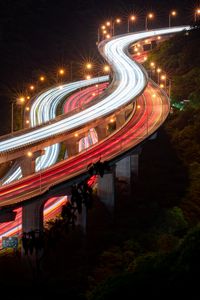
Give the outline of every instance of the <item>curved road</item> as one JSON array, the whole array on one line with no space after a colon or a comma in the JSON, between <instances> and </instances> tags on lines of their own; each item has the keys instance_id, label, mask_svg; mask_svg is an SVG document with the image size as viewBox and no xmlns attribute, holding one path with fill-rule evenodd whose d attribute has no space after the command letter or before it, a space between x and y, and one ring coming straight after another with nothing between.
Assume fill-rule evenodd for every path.
<instances>
[{"instance_id":1,"label":"curved road","mask_svg":"<svg viewBox=\"0 0 200 300\"><path fill-rule=\"evenodd\" d=\"M51 186L63 181L71 178L86 171L87 165L93 161L98 159L101 153L104 160L112 159L122 152L127 150L136 145L153 133L162 124L169 112L169 105L168 100L157 87L150 86L147 93L145 90L145 99L141 98L137 101L141 102L139 111L137 112L138 120L134 115L124 128L120 130L106 141L102 142L83 153L79 154L77 157L73 157L64 162L58 164L45 171L23 179L16 183L9 185L9 187L0 189L0 197L1 205L4 205L25 200L35 195L39 194L38 189L40 188L42 192L46 191ZM190 29L187 27L169 28L155 31L128 35L112 40L103 46L109 62L112 60L117 64L114 66L117 86L114 92L103 100L83 112L77 114L63 121L70 122L76 118L80 121L80 114L86 113L86 120L89 117L88 112L93 110L95 117L97 108L105 113L105 110L113 109L125 103L129 103L131 95L133 98L145 87L145 78L138 64L134 62L125 54L125 50L131 42L138 40L138 39L156 35L167 34L185 29ZM155 97L149 95L150 90ZM47 128L49 125L44 127L45 132ZM115 98L120 98L117 102ZM131 123L131 127L126 127ZM111 52L114 56L110 57ZM58 121L55 125L59 126ZM39 129L42 133L43 128ZM133 81L135 84L133 89ZM37 128L34 132L38 132ZM13 139L11 139L11 144Z\"/></svg>"}]
</instances>

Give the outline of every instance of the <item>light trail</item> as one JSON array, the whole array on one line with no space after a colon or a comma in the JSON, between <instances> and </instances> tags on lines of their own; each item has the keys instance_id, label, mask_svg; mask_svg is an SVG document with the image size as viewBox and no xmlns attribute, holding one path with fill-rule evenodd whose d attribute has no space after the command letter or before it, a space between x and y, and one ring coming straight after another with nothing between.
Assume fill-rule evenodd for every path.
<instances>
[{"instance_id":1,"label":"light trail","mask_svg":"<svg viewBox=\"0 0 200 300\"><path fill-rule=\"evenodd\" d=\"M107 87L108 83L104 83L97 86L95 85L75 93L65 100L65 103L63 109L65 113L69 112L78 107L93 100L95 96L103 92L103 90ZM4 236L8 237L15 236L20 236L22 232L22 209L21 207L14 210L17 213L14 221L6 222L0 224L0 249L2 246L2 237ZM67 196L62 197L55 197L51 198L45 203L44 210L44 223L51 219L55 218L61 211L62 207L67 201ZM35 115L38 114L38 118L44 114L45 108L46 106L41 103L44 101L40 100L34 107L34 112L33 116L37 116ZM91 137L90 145L96 142L96 135L93 129L89 133ZM89 184L92 185L95 181L96 177L94 176L90 179ZM56 111L57 105L54 105L53 113ZM54 103L53 98L51 101L53 105ZM39 109L41 105L42 105L43 109ZM15 170L13 177L16 176ZM37 118L33 121L37 122ZM48 156L47 158L47 165L48 163ZM80 143L81 146L81 140ZM11 170L12 173L12 167Z\"/></svg>"},{"instance_id":2,"label":"light trail","mask_svg":"<svg viewBox=\"0 0 200 300\"><path fill-rule=\"evenodd\" d=\"M114 71L114 75L115 81L112 87L113 89L109 96L103 98L103 100L88 108L54 124L46 125L33 131L26 133L22 135L7 139L0 142L0 152L8 151L19 148L25 145L29 145L34 142L38 142L61 133L77 128L97 119L102 118L128 103L143 91L147 83L147 79L143 69L143 72L140 66L131 59L129 55L127 55L127 49L130 44L139 40L154 36L173 33L181 31L185 29L189 30L189 26L183 26L179 27L155 30L121 36L121 37L112 39L106 43L102 43L100 50ZM46 96L51 97L58 97L58 93L60 94L59 88L55 88L46 92L42 97ZM105 82L105 78L101 77L97 79ZM63 89L67 88L63 85Z\"/></svg>"},{"instance_id":3,"label":"light trail","mask_svg":"<svg viewBox=\"0 0 200 300\"><path fill-rule=\"evenodd\" d=\"M31 107L30 112L30 123L32 127L42 124L56 117L56 110L58 105L62 99L67 97L71 92L78 90L80 87L79 81L75 83L67 84L65 89L63 88L57 87L59 92L57 96L49 96L49 93L44 93L36 99ZM94 85L90 91L91 86L87 90L78 92L71 96L67 99L64 113L68 113L74 111L78 108L87 103L91 101L97 95L91 95L95 91L100 94L107 86L107 83L103 84L103 87L100 82L100 89L95 86L101 80L97 79L95 80L84 80L81 84L82 88L89 85L92 82ZM36 158L36 172L46 168L52 165L57 161L59 153L60 147L58 143L53 145L45 148L45 154L40 157ZM19 167L17 162L13 166L1 180L2 185L10 183L21 178L22 176L21 168ZM108 81L108 76L104 78ZM87 99L85 99L85 95L87 95Z\"/></svg>"}]
</instances>

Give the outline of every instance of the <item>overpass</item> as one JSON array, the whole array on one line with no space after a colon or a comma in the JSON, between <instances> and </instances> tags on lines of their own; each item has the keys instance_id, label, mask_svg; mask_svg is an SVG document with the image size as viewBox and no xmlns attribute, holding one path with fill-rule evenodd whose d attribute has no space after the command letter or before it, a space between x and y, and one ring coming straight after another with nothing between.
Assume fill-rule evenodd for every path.
<instances>
[{"instance_id":1,"label":"overpass","mask_svg":"<svg viewBox=\"0 0 200 300\"><path fill-rule=\"evenodd\" d=\"M116 161L118 157L137 146L155 132L165 120L169 112L169 100L164 92L159 89L153 82L149 82L147 90L147 79L146 74L137 63L133 63L127 52L129 44L147 37L176 32L189 28L185 26L167 29L156 30L149 32L125 35L118 38L114 38L101 44L100 50L105 57L112 66L114 73L114 78L110 88L106 91L110 94L97 103L81 112L66 118L66 123L61 120L49 125L45 125L40 128L35 128L22 133L18 132L13 138L3 137L0 143L1 158L6 156L7 161L11 157L13 153L27 150L41 151L48 139L53 143L58 142L57 138L61 135L68 133L71 140L76 131L80 134L85 133L84 129L88 130L92 126L96 125L99 130L99 136L102 135L102 140L96 145L77 155L73 155L65 161L59 163L52 167L37 174L37 173L0 188L0 200L1 206L19 203L47 192L50 188L66 181L69 181L86 172L88 164L92 161L96 161L101 154L102 160ZM105 129L111 115L118 123L117 130L111 135L107 136ZM114 59L118 56L123 58L123 63L119 66L119 62ZM29 141L29 137L41 135L32 141ZM61 131L57 132L58 128L58 124L64 127ZM81 120L86 113L88 114L86 120ZM126 117L127 110L132 112ZM76 117L77 122L73 127L73 123ZM95 113L91 117L91 111ZM109 101L109 106L105 105ZM84 124L90 122L88 126ZM45 133L43 138L40 136ZM111 52L109 46L113 49ZM144 95L140 94L144 91Z\"/></svg>"}]
</instances>

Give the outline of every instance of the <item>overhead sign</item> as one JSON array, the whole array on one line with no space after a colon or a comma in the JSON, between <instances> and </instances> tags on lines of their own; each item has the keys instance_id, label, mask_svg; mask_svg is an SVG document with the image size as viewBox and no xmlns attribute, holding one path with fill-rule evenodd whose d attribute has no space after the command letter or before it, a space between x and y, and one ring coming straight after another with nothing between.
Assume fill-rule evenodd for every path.
<instances>
[{"instance_id":1,"label":"overhead sign","mask_svg":"<svg viewBox=\"0 0 200 300\"><path fill-rule=\"evenodd\" d=\"M2 248L14 248L14 249L18 248L18 237L2 237Z\"/></svg>"}]
</instances>

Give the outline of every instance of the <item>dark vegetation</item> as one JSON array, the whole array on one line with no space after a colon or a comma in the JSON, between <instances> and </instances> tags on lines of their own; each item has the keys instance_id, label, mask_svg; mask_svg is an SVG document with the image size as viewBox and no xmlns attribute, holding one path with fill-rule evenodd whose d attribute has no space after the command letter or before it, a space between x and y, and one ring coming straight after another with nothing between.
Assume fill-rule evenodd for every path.
<instances>
[{"instance_id":1,"label":"dark vegetation","mask_svg":"<svg viewBox=\"0 0 200 300\"><path fill-rule=\"evenodd\" d=\"M156 298L163 299L175 296L190 299L197 299L200 268L199 252L200 248L200 186L199 182L200 174L200 133L199 64L199 30L197 29L188 35L180 34L160 46L159 51L155 50L151 57L165 70L172 76L172 93L174 101L190 100L182 111L174 110L158 133L157 139L146 143L140 157L140 168L138 180L132 183L132 192L130 198L126 191L126 187L118 183L117 203L113 213L108 212L105 206L98 201L98 197L94 193L92 209L88 211L87 235L85 236L78 226L70 226L74 223L66 224L69 219L69 207L64 209L60 219L48 224L47 232L53 231L53 237L38 260L29 254L23 260L18 252L2 257L0 263L0 283L1 289L6 291L8 299L55 299L59 298L68 299L76 299L103 300L117 298L133 299L144 296L149 299ZM95 166L89 171L104 175L104 169L95 170Z\"/></svg>"}]
</instances>

